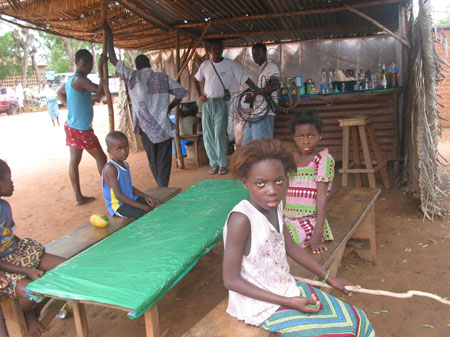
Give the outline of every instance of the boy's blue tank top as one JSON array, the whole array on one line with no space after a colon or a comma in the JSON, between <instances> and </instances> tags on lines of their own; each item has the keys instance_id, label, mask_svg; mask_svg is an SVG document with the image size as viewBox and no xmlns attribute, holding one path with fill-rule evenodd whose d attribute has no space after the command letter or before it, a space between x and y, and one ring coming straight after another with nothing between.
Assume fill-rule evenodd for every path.
<instances>
[{"instance_id":1,"label":"boy's blue tank top","mask_svg":"<svg viewBox=\"0 0 450 337\"><path fill-rule=\"evenodd\" d=\"M79 92L72 88L72 80L80 73L75 73L68 81L65 86L68 112L67 123L68 126L79 130L88 130L92 129L93 111L91 92L87 91Z\"/></svg>"},{"instance_id":2,"label":"boy's blue tank top","mask_svg":"<svg viewBox=\"0 0 450 337\"><path fill-rule=\"evenodd\" d=\"M107 164L113 164L116 168L118 172L117 178L122 194L133 200L137 200L138 197L133 194L133 187L130 173L128 164L125 162L123 162L126 168L124 168L115 162L111 158ZM102 173L102 183L103 193L105 200L106 206L110 215L113 216L116 212L118 208L124 204L124 203L118 200L114 194L113 189L109 187L106 183Z\"/></svg>"}]
</instances>

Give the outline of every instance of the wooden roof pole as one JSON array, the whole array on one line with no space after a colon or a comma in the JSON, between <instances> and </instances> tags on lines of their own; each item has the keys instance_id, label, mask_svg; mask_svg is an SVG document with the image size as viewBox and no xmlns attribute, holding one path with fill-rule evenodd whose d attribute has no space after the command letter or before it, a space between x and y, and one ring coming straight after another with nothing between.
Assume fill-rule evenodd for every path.
<instances>
[{"instance_id":1,"label":"wooden roof pole","mask_svg":"<svg viewBox=\"0 0 450 337\"><path fill-rule=\"evenodd\" d=\"M396 39L409 48L410 46L409 42L408 42L401 37L396 34L375 20L358 10L350 6L346 5L344 7L348 10L362 17L372 23L376 26L384 31Z\"/></svg>"},{"instance_id":2,"label":"wooden roof pole","mask_svg":"<svg viewBox=\"0 0 450 337\"><path fill-rule=\"evenodd\" d=\"M182 153L180 137L179 132L179 105L175 109L175 122L174 139L174 143L177 162L177 167L184 170L184 161ZM180 33L179 29L176 29L176 64L177 72L179 72L181 67L180 62ZM181 82L179 78L175 79L179 82Z\"/></svg>"},{"instance_id":3,"label":"wooden roof pole","mask_svg":"<svg viewBox=\"0 0 450 337\"><path fill-rule=\"evenodd\" d=\"M191 51L190 55L187 56L185 61L178 72L176 77L176 81L178 81L181 76L182 73L187 66L190 60L193 56L198 46L203 40L204 37L212 23L212 22L210 19L209 21L205 27L199 39L195 42L194 46L191 50Z\"/></svg>"},{"instance_id":4,"label":"wooden roof pole","mask_svg":"<svg viewBox=\"0 0 450 337\"><path fill-rule=\"evenodd\" d=\"M115 130L114 115L114 109L110 91L109 88L108 61L103 66L103 72L104 82L103 82L106 99L108 107L109 117L109 130L110 132ZM102 5L101 9L102 13L103 22L107 24L107 19L106 0L103 0L101 4ZM104 30L103 37L103 54L106 55L107 53L107 35L106 30Z\"/></svg>"}]
</instances>

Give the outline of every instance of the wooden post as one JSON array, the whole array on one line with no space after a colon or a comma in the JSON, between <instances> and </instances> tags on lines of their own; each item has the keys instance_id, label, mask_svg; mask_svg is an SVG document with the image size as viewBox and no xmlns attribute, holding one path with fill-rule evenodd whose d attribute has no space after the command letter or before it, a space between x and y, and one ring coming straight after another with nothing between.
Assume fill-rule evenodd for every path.
<instances>
[{"instance_id":1,"label":"wooden post","mask_svg":"<svg viewBox=\"0 0 450 337\"><path fill-rule=\"evenodd\" d=\"M182 153L180 137L179 132L179 109L178 105L175 109L175 121L174 140L175 150L178 168L184 169L184 161ZM180 34L179 29L176 29L176 63L177 73L179 73L181 68L180 61ZM180 76L175 79L181 83Z\"/></svg>"},{"instance_id":2,"label":"wooden post","mask_svg":"<svg viewBox=\"0 0 450 337\"><path fill-rule=\"evenodd\" d=\"M108 107L109 115L109 132L114 131L115 128L114 123L114 109L110 91L109 92L109 87L108 64L106 61L104 65L103 64L104 90ZM103 21L107 24L107 13L106 4L105 0L102 0L102 13ZM107 54L107 35L105 30L103 36L103 54Z\"/></svg>"}]
</instances>

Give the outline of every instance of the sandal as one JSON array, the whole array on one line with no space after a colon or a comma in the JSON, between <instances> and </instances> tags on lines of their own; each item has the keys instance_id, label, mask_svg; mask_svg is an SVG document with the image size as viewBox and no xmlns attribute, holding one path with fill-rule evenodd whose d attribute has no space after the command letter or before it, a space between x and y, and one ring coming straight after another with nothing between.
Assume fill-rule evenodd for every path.
<instances>
[{"instance_id":1,"label":"sandal","mask_svg":"<svg viewBox=\"0 0 450 337\"><path fill-rule=\"evenodd\" d=\"M219 175L224 175L228 173L228 169L225 167L220 167L218 171Z\"/></svg>"},{"instance_id":2,"label":"sandal","mask_svg":"<svg viewBox=\"0 0 450 337\"><path fill-rule=\"evenodd\" d=\"M209 174L216 174L220 171L219 167L215 166L213 167L209 170Z\"/></svg>"}]
</instances>

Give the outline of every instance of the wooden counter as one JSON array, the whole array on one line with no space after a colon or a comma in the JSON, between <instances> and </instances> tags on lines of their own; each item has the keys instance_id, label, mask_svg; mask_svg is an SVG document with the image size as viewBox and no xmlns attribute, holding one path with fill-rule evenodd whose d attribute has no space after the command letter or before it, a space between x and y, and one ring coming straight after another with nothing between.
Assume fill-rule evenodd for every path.
<instances>
[{"instance_id":1,"label":"wooden counter","mask_svg":"<svg viewBox=\"0 0 450 337\"><path fill-rule=\"evenodd\" d=\"M278 113L275 119L274 137L284 141L292 141L292 136L289 127L289 121L293 118L295 111L313 108L317 110L324 124L323 138L320 143L320 147L327 147L332 155L337 160L342 160L342 131L339 126L338 119L351 116L366 114L375 116L374 130L383 159L399 162L400 158L400 146L398 112L398 97L403 89L388 89L386 90L377 90L366 92L332 94L301 97L299 105L287 113ZM284 103L280 98L280 104Z\"/></svg>"}]
</instances>

